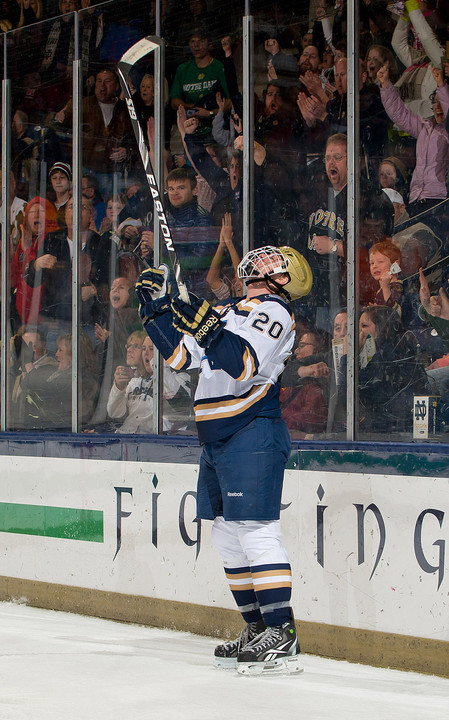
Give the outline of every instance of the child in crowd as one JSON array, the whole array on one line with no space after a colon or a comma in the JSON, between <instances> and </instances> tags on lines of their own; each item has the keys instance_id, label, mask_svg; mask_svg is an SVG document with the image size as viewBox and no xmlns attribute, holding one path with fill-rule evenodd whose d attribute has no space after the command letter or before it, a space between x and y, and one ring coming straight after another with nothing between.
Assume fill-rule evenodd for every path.
<instances>
[{"instance_id":1,"label":"child in crowd","mask_svg":"<svg viewBox=\"0 0 449 720\"><path fill-rule=\"evenodd\" d=\"M212 292L220 302L232 296L239 296L243 295L243 285L237 276L237 267L240 260L232 240L233 235L232 220L230 212L225 212L223 218L218 247L212 260L206 279L206 281ZM232 264L231 267L226 267L222 268L223 255L227 249Z\"/></svg>"},{"instance_id":2,"label":"child in crowd","mask_svg":"<svg viewBox=\"0 0 449 720\"><path fill-rule=\"evenodd\" d=\"M126 206L126 197L118 193L116 196L111 196L107 199L106 208L106 213L101 223L99 231L100 235L111 232L114 235L117 231L119 223L118 218L122 209Z\"/></svg>"},{"instance_id":3,"label":"child in crowd","mask_svg":"<svg viewBox=\"0 0 449 720\"><path fill-rule=\"evenodd\" d=\"M369 256L370 274L375 280L379 282L379 288L372 304L388 306L399 310L402 297L402 281L398 279L398 275L401 271L400 263L401 261L401 252L391 241L387 240L374 244L369 250Z\"/></svg>"},{"instance_id":4,"label":"child in crowd","mask_svg":"<svg viewBox=\"0 0 449 720\"><path fill-rule=\"evenodd\" d=\"M85 172L82 177L82 195L91 201L93 209L93 225L91 229L97 232L99 232L101 224L106 214L106 203L104 202L100 193L98 182L94 174L89 172Z\"/></svg>"},{"instance_id":5,"label":"child in crowd","mask_svg":"<svg viewBox=\"0 0 449 720\"><path fill-rule=\"evenodd\" d=\"M126 363L126 351L125 347L129 333L141 328L137 308L132 307L132 301L133 285L130 279L121 276L114 279L110 289L109 298L110 302L108 316L105 325L95 324L95 334L98 344L95 349L100 370L100 390L96 409L92 419L92 425L100 425L106 421L107 417L106 406L116 367Z\"/></svg>"},{"instance_id":6,"label":"child in crowd","mask_svg":"<svg viewBox=\"0 0 449 720\"><path fill-rule=\"evenodd\" d=\"M129 336L126 345L127 354L126 359L126 365L117 366L114 376L114 382L110 391L107 407L108 413L111 418L116 420L124 418L123 424L115 431L119 433L147 433L153 431L153 343L144 331L135 331ZM186 402L190 402L190 378L187 372L175 373L165 364L163 376L164 380L164 400L173 401L178 395L184 398ZM164 414L163 426L165 431L172 429L173 422Z\"/></svg>"},{"instance_id":7,"label":"child in crowd","mask_svg":"<svg viewBox=\"0 0 449 720\"><path fill-rule=\"evenodd\" d=\"M322 433L326 429L327 415L326 389L328 384L326 372L322 372L321 377L318 377L318 373L313 377L294 378L294 386L281 387L280 399L282 416L289 428L291 437L295 439L312 439L316 433ZM323 350L323 338L319 333L307 330L300 334L294 353L295 359L300 361Z\"/></svg>"},{"instance_id":8,"label":"child in crowd","mask_svg":"<svg viewBox=\"0 0 449 720\"><path fill-rule=\"evenodd\" d=\"M62 162L56 162L51 168L49 172L49 178L52 189L54 193L54 197L53 204L55 205L57 213L57 220L58 226L62 228L66 227L65 212L67 203L70 197L70 193L72 185L72 177L71 168L69 164Z\"/></svg>"},{"instance_id":9,"label":"child in crowd","mask_svg":"<svg viewBox=\"0 0 449 720\"><path fill-rule=\"evenodd\" d=\"M109 294L110 307L106 326L102 326L98 323L95 324L95 335L101 346L100 352L104 353L109 347L113 354L113 363L118 364L125 361L126 357L125 348L126 339L131 329L139 327L138 314L136 308L131 307L131 299L132 283L127 277L116 277L112 283Z\"/></svg>"}]
</instances>

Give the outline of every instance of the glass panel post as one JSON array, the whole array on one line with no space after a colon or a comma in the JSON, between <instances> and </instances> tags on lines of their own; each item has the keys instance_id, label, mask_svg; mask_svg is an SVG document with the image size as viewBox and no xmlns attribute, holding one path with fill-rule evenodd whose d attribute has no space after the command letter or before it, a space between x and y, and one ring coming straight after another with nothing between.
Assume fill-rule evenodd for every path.
<instances>
[{"instance_id":1,"label":"glass panel post","mask_svg":"<svg viewBox=\"0 0 449 720\"><path fill-rule=\"evenodd\" d=\"M254 18L250 15L246 15L243 19L243 139L243 241L242 256L247 253L254 243L254 74L253 70L254 54Z\"/></svg>"},{"instance_id":2,"label":"glass panel post","mask_svg":"<svg viewBox=\"0 0 449 720\"><path fill-rule=\"evenodd\" d=\"M348 118L347 123L348 143L347 163L348 167L347 224L347 299L348 321L347 352L347 440L355 440L358 429L358 361L358 314L357 309L359 305L358 291L359 281L357 269L358 265L357 235L358 223L360 165L359 156L360 137L359 128L359 65L358 6L355 0L348 0L348 68L347 101Z\"/></svg>"},{"instance_id":3,"label":"glass panel post","mask_svg":"<svg viewBox=\"0 0 449 720\"><path fill-rule=\"evenodd\" d=\"M0 399L1 407L1 430L5 431L7 427L7 395L8 391L7 372L9 365L9 346L10 334L7 321L9 314L8 310L10 281L9 276L10 253L9 248L9 228L10 168L10 133L6 130L10 127L11 105L11 93L10 82L7 78L6 50L7 44L4 40L5 55L4 60L4 77L2 83L2 124L3 128L2 139L2 157L1 161L2 179L2 200L1 217L2 239L1 256L3 260L1 270L1 306L2 310L1 319L1 395Z\"/></svg>"},{"instance_id":4,"label":"glass panel post","mask_svg":"<svg viewBox=\"0 0 449 720\"><path fill-rule=\"evenodd\" d=\"M82 142L81 133L82 109L82 62L79 56L79 16L74 14L75 58L73 65L73 113L72 124L73 130L72 163L73 235L74 241L72 263L72 432L77 432L79 428L79 409L82 392L82 383L80 363L80 339L79 335L80 321L80 275L79 271L80 257L80 239L81 191Z\"/></svg>"},{"instance_id":5,"label":"glass panel post","mask_svg":"<svg viewBox=\"0 0 449 720\"><path fill-rule=\"evenodd\" d=\"M158 44L153 54L154 58L154 121L155 127L154 170L158 187L162 197L164 185L164 148L165 144L164 125L164 84L165 62L164 41L156 37L151 37L152 41ZM163 413L163 365L160 353L155 348L153 358L153 431L157 434L162 433L163 423L162 417ZM154 264L157 268L161 261L163 240L159 225L153 211L154 241Z\"/></svg>"}]
</instances>

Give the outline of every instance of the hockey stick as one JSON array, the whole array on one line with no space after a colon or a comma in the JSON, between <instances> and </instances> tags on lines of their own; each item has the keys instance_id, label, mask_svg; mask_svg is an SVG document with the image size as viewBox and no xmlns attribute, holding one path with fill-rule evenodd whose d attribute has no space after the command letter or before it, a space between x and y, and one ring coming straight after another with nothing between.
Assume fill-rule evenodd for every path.
<instances>
[{"instance_id":1,"label":"hockey stick","mask_svg":"<svg viewBox=\"0 0 449 720\"><path fill-rule=\"evenodd\" d=\"M139 41L125 52L118 64L118 73L133 128L148 184L154 204L154 213L157 218L172 267L181 298L185 302L190 302L187 288L182 278L181 267L175 248L164 210L149 154L141 127L137 117L132 96L129 88L128 81L130 72L136 63L144 57L157 49L160 45L158 38L146 37Z\"/></svg>"}]
</instances>

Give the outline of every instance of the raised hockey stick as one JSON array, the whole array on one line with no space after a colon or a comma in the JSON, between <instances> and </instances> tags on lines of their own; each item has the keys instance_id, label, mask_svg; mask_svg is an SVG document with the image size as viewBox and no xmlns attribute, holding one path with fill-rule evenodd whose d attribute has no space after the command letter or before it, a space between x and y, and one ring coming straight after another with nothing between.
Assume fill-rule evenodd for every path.
<instances>
[{"instance_id":1,"label":"raised hockey stick","mask_svg":"<svg viewBox=\"0 0 449 720\"><path fill-rule=\"evenodd\" d=\"M167 251L181 298L185 302L190 302L187 288L182 278L181 266L175 248L164 210L159 190L142 130L136 114L133 100L128 83L129 74L136 63L144 57L160 47L159 38L147 37L139 41L125 52L118 64L118 73L140 154L154 206L154 214L157 218Z\"/></svg>"}]
</instances>

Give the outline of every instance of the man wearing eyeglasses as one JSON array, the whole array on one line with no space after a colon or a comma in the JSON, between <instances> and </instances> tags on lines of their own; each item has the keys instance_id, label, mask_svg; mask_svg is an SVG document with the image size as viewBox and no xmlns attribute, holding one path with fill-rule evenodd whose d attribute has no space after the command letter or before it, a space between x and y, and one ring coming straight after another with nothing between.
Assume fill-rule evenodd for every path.
<instances>
[{"instance_id":1,"label":"man wearing eyeglasses","mask_svg":"<svg viewBox=\"0 0 449 720\"><path fill-rule=\"evenodd\" d=\"M314 280L313 292L316 299L317 307L316 325L328 331L329 304L334 308L345 305L344 289L341 283L341 277L344 273L346 248L347 158L347 136L339 133L329 137L326 144L324 160L327 176L330 184L326 198L318 199L316 208L309 216L308 253L307 258L312 269Z\"/></svg>"},{"instance_id":2,"label":"man wearing eyeglasses","mask_svg":"<svg viewBox=\"0 0 449 720\"><path fill-rule=\"evenodd\" d=\"M327 176L331 185L328 195L328 207L325 211L319 209L310 217L315 228L313 232L311 242L309 234L309 247L320 255L335 253L340 257L344 257L344 247L346 212L346 194L345 190L347 185L347 137L342 134L335 134L327 140L324 160Z\"/></svg>"},{"instance_id":3,"label":"man wearing eyeglasses","mask_svg":"<svg viewBox=\"0 0 449 720\"><path fill-rule=\"evenodd\" d=\"M347 135L338 132L327 139L324 156L324 162L329 185L326 197L318 199L315 210L309 215L308 258L314 277L313 290L317 306L316 324L320 328L330 332L329 309L333 312L346 305L346 270L347 248L346 238L347 198ZM378 219L380 226L379 232L383 235L390 235L393 229L394 217L394 208L385 194L380 192L361 176L360 180L361 204L359 215L361 222L358 240L360 249L359 272L364 281L360 285L360 303L368 302L372 288L370 284L368 261L368 247L375 241L366 227L367 222L372 218Z\"/></svg>"}]
</instances>

